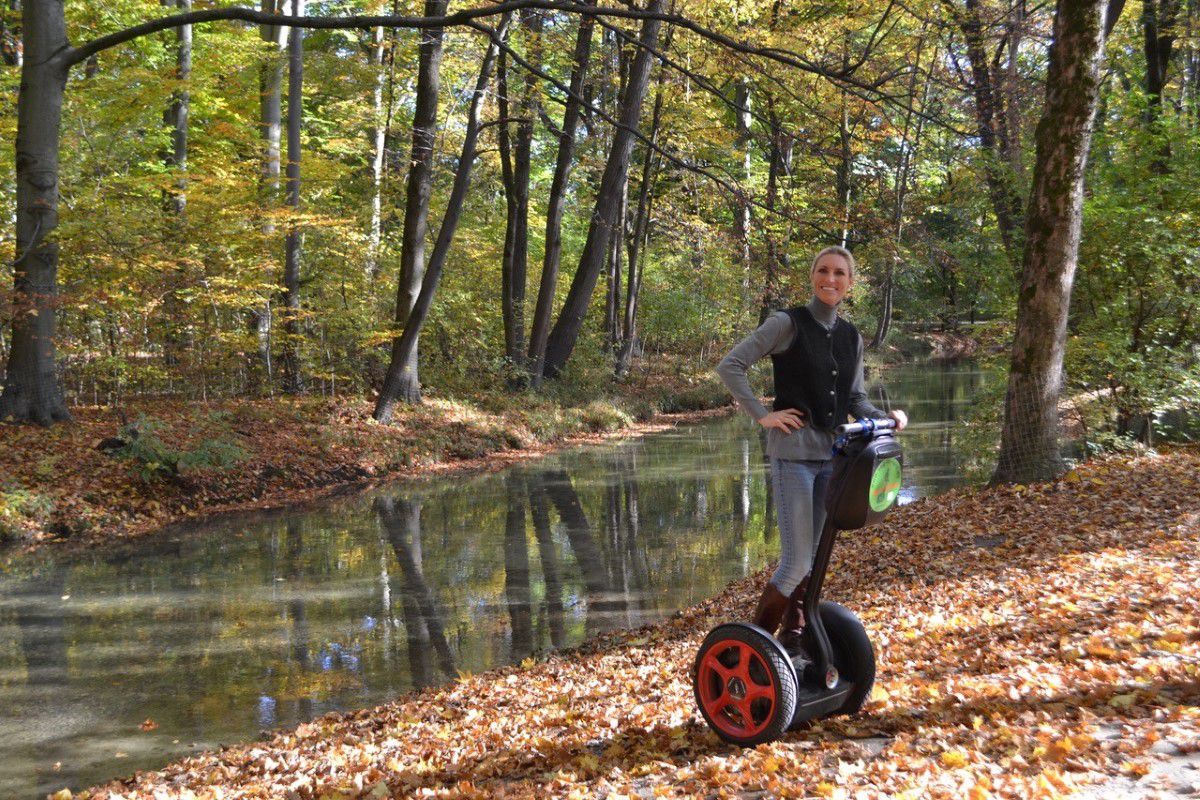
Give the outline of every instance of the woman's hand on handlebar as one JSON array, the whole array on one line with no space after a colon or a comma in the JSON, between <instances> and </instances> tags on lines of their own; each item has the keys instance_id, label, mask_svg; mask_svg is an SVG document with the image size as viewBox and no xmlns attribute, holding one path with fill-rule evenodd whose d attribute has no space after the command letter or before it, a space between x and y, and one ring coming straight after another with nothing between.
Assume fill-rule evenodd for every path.
<instances>
[{"instance_id":1,"label":"woman's hand on handlebar","mask_svg":"<svg viewBox=\"0 0 1200 800\"><path fill-rule=\"evenodd\" d=\"M895 430L898 432L904 430L908 422L907 414L902 410L895 409L887 413L888 417L896 421L896 426Z\"/></svg>"},{"instance_id":2,"label":"woman's hand on handlebar","mask_svg":"<svg viewBox=\"0 0 1200 800\"><path fill-rule=\"evenodd\" d=\"M775 428L789 435L793 429L797 430L805 426L805 412L798 409L785 409L778 411L771 412L758 420L758 424L768 429Z\"/></svg>"}]
</instances>

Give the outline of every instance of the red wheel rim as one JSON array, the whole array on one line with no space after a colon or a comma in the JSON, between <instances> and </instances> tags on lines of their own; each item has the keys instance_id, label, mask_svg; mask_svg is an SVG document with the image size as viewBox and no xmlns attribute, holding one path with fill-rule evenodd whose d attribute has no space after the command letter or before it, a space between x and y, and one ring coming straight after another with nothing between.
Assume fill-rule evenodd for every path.
<instances>
[{"instance_id":1,"label":"red wheel rim","mask_svg":"<svg viewBox=\"0 0 1200 800\"><path fill-rule=\"evenodd\" d=\"M722 733L735 738L749 738L764 730L770 721L776 705L776 688L772 673L763 657L750 645L735 639L725 639L716 643L706 651L700 663L696 678L703 710L710 723Z\"/></svg>"}]
</instances>

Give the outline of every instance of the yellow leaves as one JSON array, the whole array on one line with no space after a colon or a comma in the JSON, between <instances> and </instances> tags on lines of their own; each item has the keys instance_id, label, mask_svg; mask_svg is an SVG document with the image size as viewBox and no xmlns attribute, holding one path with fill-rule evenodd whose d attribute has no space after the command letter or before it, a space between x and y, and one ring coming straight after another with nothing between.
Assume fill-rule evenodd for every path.
<instances>
[{"instance_id":1,"label":"yellow leaves","mask_svg":"<svg viewBox=\"0 0 1200 800\"><path fill-rule=\"evenodd\" d=\"M952 769L964 767L969 763L969 757L963 750L958 749L944 751L941 755L940 761L943 766Z\"/></svg>"},{"instance_id":2,"label":"yellow leaves","mask_svg":"<svg viewBox=\"0 0 1200 800\"><path fill-rule=\"evenodd\" d=\"M1137 696L1135 693L1127 693L1113 696L1107 704L1115 708L1128 708L1136 702Z\"/></svg>"}]
</instances>

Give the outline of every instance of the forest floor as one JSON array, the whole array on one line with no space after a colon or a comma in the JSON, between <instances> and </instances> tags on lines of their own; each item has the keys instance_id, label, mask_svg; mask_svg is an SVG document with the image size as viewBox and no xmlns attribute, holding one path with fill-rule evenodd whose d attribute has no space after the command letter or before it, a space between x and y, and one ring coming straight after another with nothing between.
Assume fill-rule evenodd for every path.
<instances>
[{"instance_id":1,"label":"forest floor","mask_svg":"<svg viewBox=\"0 0 1200 800\"><path fill-rule=\"evenodd\" d=\"M642 434L731 409L727 393L712 373L664 363L657 372L644 372L596 391L498 392L454 399L432 397L416 407L398 407L391 423L381 426L370 418L372 403L363 398L279 397L201 403L159 398L133 400L119 407L75 406L72 422L49 428L0 424L0 546L76 548L102 545L145 534L166 525L216 513L293 505L395 479L439 473L493 469L556 449L608 437Z\"/></svg>"},{"instance_id":2,"label":"forest floor","mask_svg":"<svg viewBox=\"0 0 1200 800\"><path fill-rule=\"evenodd\" d=\"M375 709L329 715L255 743L233 746L77 794L74 798L148 798L621 797L1035 798L1136 792L1141 797L1192 795L1200 779L1193 767L1200 740L1200 449L1176 448L1163 455L1093 461L1051 484L956 490L897 509L882 524L841 539L825 594L859 612L877 649L879 679L862 714L824 721L745 751L722 743L699 719L691 692L690 670L699 642L714 623L748 615L769 571L729 585L720 595L653 626L609 635L584 646L410 694Z\"/></svg>"}]
</instances>

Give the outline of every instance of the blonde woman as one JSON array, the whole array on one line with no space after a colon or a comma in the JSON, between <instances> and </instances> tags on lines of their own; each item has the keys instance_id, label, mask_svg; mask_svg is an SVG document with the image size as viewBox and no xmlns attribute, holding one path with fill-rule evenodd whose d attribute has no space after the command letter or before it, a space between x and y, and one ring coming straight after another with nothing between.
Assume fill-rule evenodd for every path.
<instances>
[{"instance_id":1,"label":"blonde woman","mask_svg":"<svg viewBox=\"0 0 1200 800\"><path fill-rule=\"evenodd\" d=\"M855 261L849 250L837 246L824 248L814 257L810 270L812 297L807 305L774 313L753 333L733 348L718 365L717 372L743 410L768 431L767 450L770 461L781 548L781 560L759 601L752 621L773 635L782 622L779 639L790 651L798 647L802 624L801 605L818 538L825 519L824 496L829 477L834 428L850 419L894 417L899 431L907 425L907 415L898 409L885 414L866 400L863 377L863 341L856 328L836 312L855 279ZM768 355L772 357L774 373L774 408L768 412L751 390L746 373L751 364Z\"/></svg>"}]
</instances>

